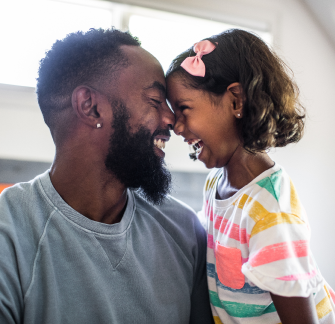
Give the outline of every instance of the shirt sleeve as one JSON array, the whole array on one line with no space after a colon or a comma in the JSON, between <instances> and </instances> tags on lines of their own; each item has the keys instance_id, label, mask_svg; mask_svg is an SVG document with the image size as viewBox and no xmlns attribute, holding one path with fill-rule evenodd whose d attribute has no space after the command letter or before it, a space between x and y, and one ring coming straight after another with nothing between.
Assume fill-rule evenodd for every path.
<instances>
[{"instance_id":1,"label":"shirt sleeve","mask_svg":"<svg viewBox=\"0 0 335 324\"><path fill-rule=\"evenodd\" d=\"M6 212L6 208L0 204L0 277L0 323L12 324L17 323L21 323L20 319L23 308L23 295L20 282L19 271L19 265L16 258L17 252L15 241L16 241L15 234L8 218L8 212Z\"/></svg>"},{"instance_id":2,"label":"shirt sleeve","mask_svg":"<svg viewBox=\"0 0 335 324\"><path fill-rule=\"evenodd\" d=\"M249 243L249 258L247 262L243 264L242 269L243 274L253 283L260 288L274 294L289 297L295 296L300 297L307 297L321 289L323 283L323 279L317 268L310 250L310 231L308 225L296 215L284 213L269 213L263 218L257 221L252 228L250 232Z\"/></svg>"},{"instance_id":3,"label":"shirt sleeve","mask_svg":"<svg viewBox=\"0 0 335 324\"><path fill-rule=\"evenodd\" d=\"M200 222L196 221L195 223L195 227L197 239L197 246L193 288L191 298L191 307L190 324L214 324L214 320L212 314L210 306L208 286L207 284L206 263L206 258L207 242L206 235L205 231Z\"/></svg>"}]
</instances>

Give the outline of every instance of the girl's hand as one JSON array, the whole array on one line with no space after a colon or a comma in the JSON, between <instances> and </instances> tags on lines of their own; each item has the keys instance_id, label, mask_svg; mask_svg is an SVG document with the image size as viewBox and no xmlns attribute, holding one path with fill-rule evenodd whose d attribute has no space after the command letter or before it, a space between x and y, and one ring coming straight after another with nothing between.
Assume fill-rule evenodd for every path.
<instances>
[{"instance_id":1,"label":"girl's hand","mask_svg":"<svg viewBox=\"0 0 335 324\"><path fill-rule=\"evenodd\" d=\"M282 324L317 324L319 323L317 314L314 300L312 295L306 298L302 297L285 297L277 295L270 293L275 307L282 322Z\"/></svg>"}]
</instances>

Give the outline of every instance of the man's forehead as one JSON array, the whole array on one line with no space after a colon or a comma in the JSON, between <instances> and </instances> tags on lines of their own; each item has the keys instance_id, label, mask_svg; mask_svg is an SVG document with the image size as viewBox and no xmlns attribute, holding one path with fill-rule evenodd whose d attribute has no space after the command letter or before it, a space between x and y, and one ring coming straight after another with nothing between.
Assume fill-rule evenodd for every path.
<instances>
[{"instance_id":1,"label":"man's forehead","mask_svg":"<svg viewBox=\"0 0 335 324\"><path fill-rule=\"evenodd\" d=\"M130 86L134 87L138 89L140 88L144 90L157 90L165 95L165 79L163 70L160 64L155 57L145 50L137 46L128 46L124 45L122 48L129 61L129 66L123 70L119 77L119 86Z\"/></svg>"},{"instance_id":2,"label":"man's forehead","mask_svg":"<svg viewBox=\"0 0 335 324\"><path fill-rule=\"evenodd\" d=\"M129 61L130 65L141 65L144 63L155 65L160 65L157 59L150 53L141 47L139 46L124 45L120 46L120 48L124 53Z\"/></svg>"}]
</instances>

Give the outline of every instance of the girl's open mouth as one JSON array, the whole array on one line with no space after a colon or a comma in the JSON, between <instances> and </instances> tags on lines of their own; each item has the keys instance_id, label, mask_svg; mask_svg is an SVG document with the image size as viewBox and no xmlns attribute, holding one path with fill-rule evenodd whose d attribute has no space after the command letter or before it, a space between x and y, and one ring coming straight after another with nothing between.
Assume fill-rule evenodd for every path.
<instances>
[{"instance_id":1,"label":"girl's open mouth","mask_svg":"<svg viewBox=\"0 0 335 324\"><path fill-rule=\"evenodd\" d=\"M192 151L189 155L192 160L197 160L199 156L202 151L203 147L203 143L201 139L196 139L188 141L189 146L191 151Z\"/></svg>"}]
</instances>

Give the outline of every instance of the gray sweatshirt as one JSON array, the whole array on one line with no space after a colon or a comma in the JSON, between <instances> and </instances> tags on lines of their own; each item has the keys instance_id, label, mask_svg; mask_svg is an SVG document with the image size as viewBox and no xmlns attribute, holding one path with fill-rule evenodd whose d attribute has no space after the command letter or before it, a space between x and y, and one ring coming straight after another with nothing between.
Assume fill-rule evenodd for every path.
<instances>
[{"instance_id":1,"label":"gray sweatshirt","mask_svg":"<svg viewBox=\"0 0 335 324\"><path fill-rule=\"evenodd\" d=\"M129 190L126 210L120 223L110 225L93 221L80 214L66 204L53 187L48 171L30 182L18 184L4 191L0 196L0 323L49 324L140 323L171 324L194 323L204 324L213 322L209 302L205 269L206 235L194 212L185 205L170 196L161 207L152 206L135 193Z\"/></svg>"}]
</instances>

